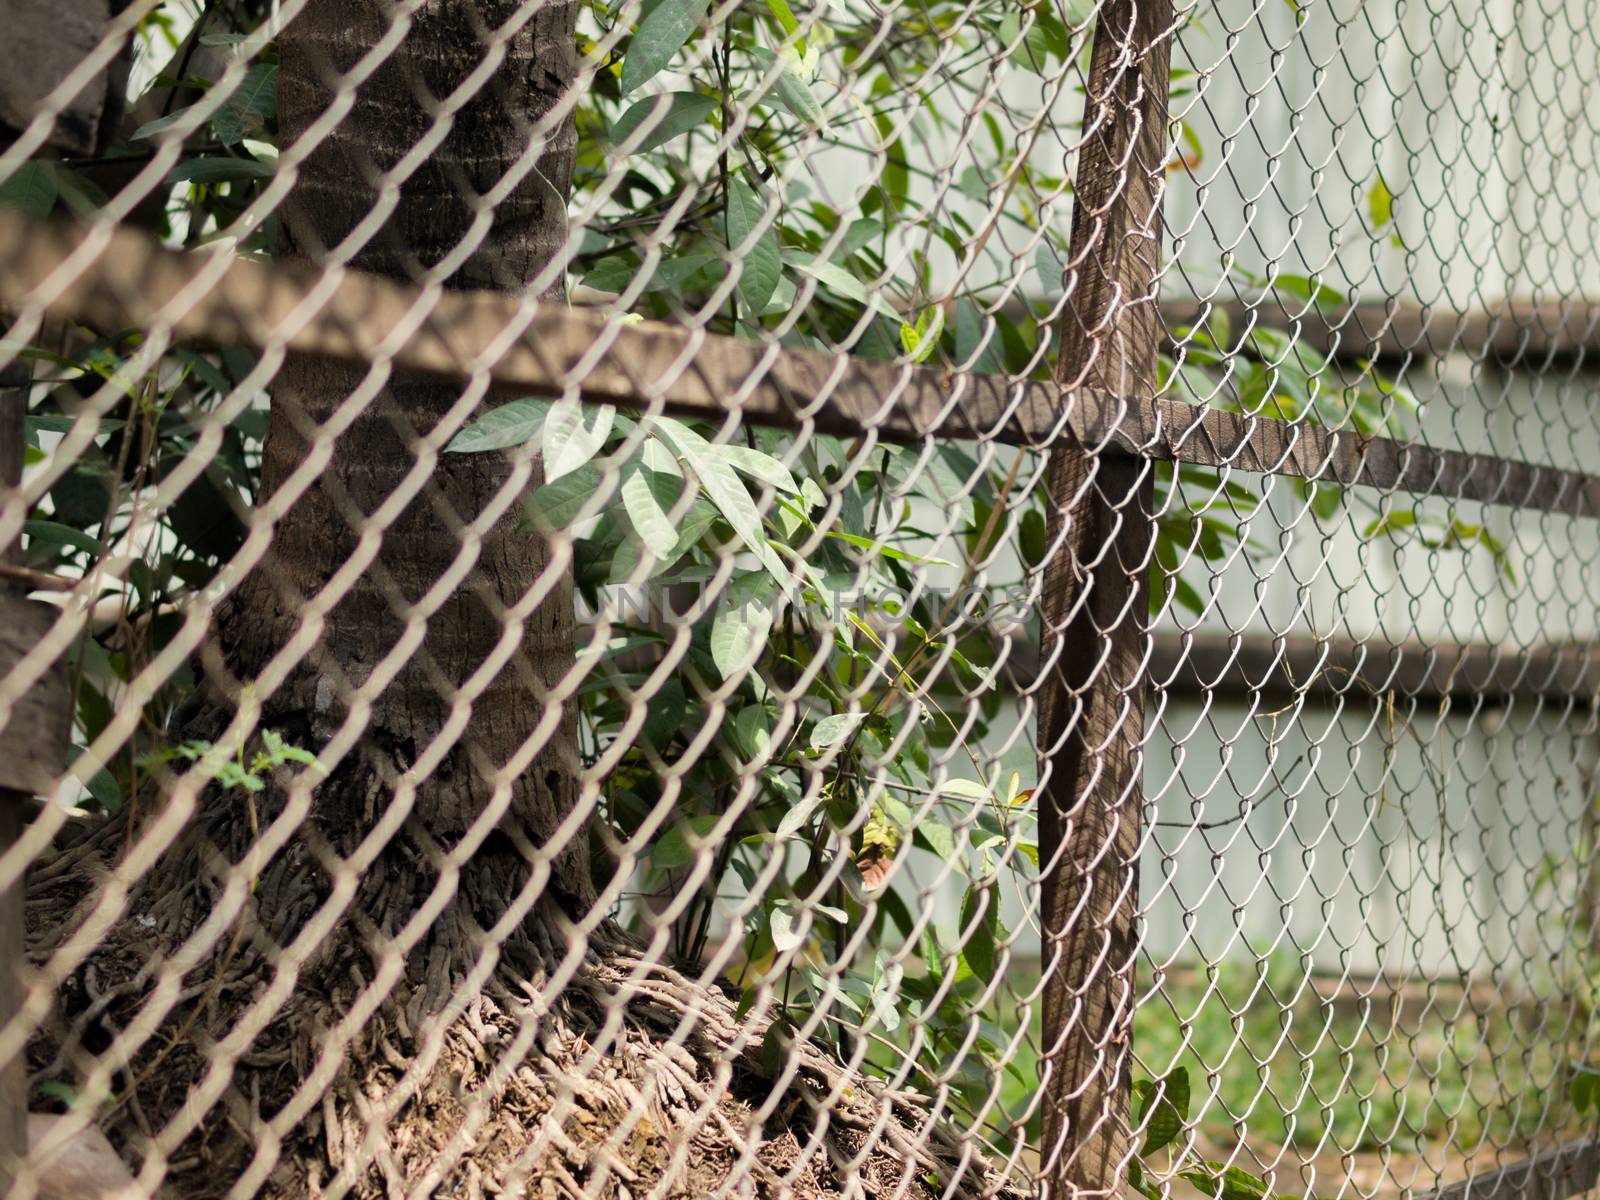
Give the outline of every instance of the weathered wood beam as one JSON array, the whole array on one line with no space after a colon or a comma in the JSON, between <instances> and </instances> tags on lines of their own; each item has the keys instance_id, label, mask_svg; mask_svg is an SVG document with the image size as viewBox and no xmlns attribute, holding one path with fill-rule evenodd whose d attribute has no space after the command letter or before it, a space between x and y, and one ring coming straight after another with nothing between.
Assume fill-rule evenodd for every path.
<instances>
[{"instance_id":1,"label":"weathered wood beam","mask_svg":"<svg viewBox=\"0 0 1600 1200\"><path fill-rule=\"evenodd\" d=\"M1510 1165L1488 1172L1475 1172L1465 1179L1428 1192L1415 1193L1414 1200L1568 1200L1591 1190L1600 1182L1600 1139L1582 1138L1557 1146Z\"/></svg>"},{"instance_id":2,"label":"weathered wood beam","mask_svg":"<svg viewBox=\"0 0 1600 1200\"><path fill-rule=\"evenodd\" d=\"M1042 587L1038 794L1043 982L1041 1200L1121 1196L1137 1143L1131 1109L1134 970L1138 954L1138 858L1143 812L1143 756L1149 572L1155 544L1154 465L1146 456L1102 453L1120 433L1120 421L1102 429L1077 422L1051 445L1046 488L1046 557ZM1107 0L1100 9L1094 33L1077 170L1056 375L1058 412L1081 413L1080 388L1129 399L1126 411L1150 410L1158 390L1160 257L1165 163L1169 151L1168 88L1172 8L1170 0Z\"/></svg>"},{"instance_id":3,"label":"weathered wood beam","mask_svg":"<svg viewBox=\"0 0 1600 1200\"><path fill-rule=\"evenodd\" d=\"M1320 701L1342 698L1358 704L1393 693L1399 702L1434 703L1449 699L1457 710L1481 700L1497 704L1509 698L1540 699L1563 705L1570 701L1585 707L1600 700L1600 651L1590 644L1548 645L1526 650L1483 643L1430 645L1414 642L1395 644L1302 636L1279 638L1269 636L1187 635L1167 633L1155 637L1148 673L1151 683L1178 695L1256 696L1276 700L1304 697Z\"/></svg>"},{"instance_id":4,"label":"weathered wood beam","mask_svg":"<svg viewBox=\"0 0 1600 1200\"><path fill-rule=\"evenodd\" d=\"M387 363L454 376L487 376L501 393L557 394L576 387L588 400L848 435L872 432L891 441L912 441L936 435L1044 448L1069 432L1082 444L1118 454L1298 477L1589 517L1600 516L1600 477L1575 471L1205 408L1176 401L1126 398L1101 389L867 361L858 357L767 346L659 322L621 323L598 312L480 292L424 291L354 272L339 274L240 258L227 252L181 254L163 249L139 231L41 224L0 212L0 310L49 312L101 329L166 326L181 340L285 349L337 359Z\"/></svg>"},{"instance_id":5,"label":"weathered wood beam","mask_svg":"<svg viewBox=\"0 0 1600 1200\"><path fill-rule=\"evenodd\" d=\"M1181 344L1180 330L1220 313L1235 338L1252 324L1290 332L1318 351L1336 360L1378 360L1386 362L1460 354L1500 366L1542 367L1558 363L1568 367L1581 360L1600 360L1600 300L1580 297L1553 303L1511 298L1466 311L1391 299L1321 309L1292 296L1268 296L1253 300L1164 300L1163 317L1174 344Z\"/></svg>"},{"instance_id":6,"label":"weathered wood beam","mask_svg":"<svg viewBox=\"0 0 1600 1200\"><path fill-rule=\"evenodd\" d=\"M1458 712L1480 701L1498 706L1510 698L1583 706L1600 702L1600 649L1590 643L1549 644L1523 649L1486 643L1444 644L1288 636L1159 631L1152 635L1146 677L1150 685L1178 698L1208 696L1219 702L1254 698L1274 702L1305 697L1312 702L1371 703L1393 691L1398 702L1435 704L1447 698ZM1031 692L1038 678L1038 648L1012 637L1003 669L1004 677L1017 688Z\"/></svg>"}]
</instances>

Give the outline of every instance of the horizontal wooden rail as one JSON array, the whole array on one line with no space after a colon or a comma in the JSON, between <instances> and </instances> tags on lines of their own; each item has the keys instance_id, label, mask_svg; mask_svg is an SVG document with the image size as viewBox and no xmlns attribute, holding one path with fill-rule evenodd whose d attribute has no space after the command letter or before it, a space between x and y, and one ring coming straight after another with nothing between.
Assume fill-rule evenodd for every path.
<instances>
[{"instance_id":1,"label":"horizontal wooden rail","mask_svg":"<svg viewBox=\"0 0 1600 1200\"><path fill-rule=\"evenodd\" d=\"M158 247L141 231L36 222L0 213L0 309L43 310L99 328L167 328L180 339L275 348L486 380L498 389L545 395L578 394L595 401L766 424L911 441L936 435L1041 447L1069 435L1093 450L1585 516L1600 516L1600 477L1557 468L1205 408L1170 400L1135 403L1097 391L1064 389L1051 383L868 361L859 357L761 345L661 322L626 322L600 313L492 293L409 287L360 273L243 259L229 251L179 253Z\"/></svg>"},{"instance_id":2,"label":"horizontal wooden rail","mask_svg":"<svg viewBox=\"0 0 1600 1200\"><path fill-rule=\"evenodd\" d=\"M1473 1174L1468 1178L1428 1192L1414 1193L1414 1200L1567 1200L1590 1190L1600 1181L1600 1139L1584 1138L1563 1144L1497 1170Z\"/></svg>"},{"instance_id":3,"label":"horizontal wooden rail","mask_svg":"<svg viewBox=\"0 0 1600 1200\"><path fill-rule=\"evenodd\" d=\"M1600 650L1590 644L1550 645L1524 650L1481 643L1430 645L1418 643L1389 644L1337 638L1201 635L1160 634L1155 637L1148 678L1172 693L1257 694L1274 700L1304 695L1321 700L1345 697L1359 701L1393 692L1399 701L1471 703L1474 699L1540 698L1562 702L1571 699L1586 703L1600 696Z\"/></svg>"},{"instance_id":4,"label":"horizontal wooden rail","mask_svg":"<svg viewBox=\"0 0 1600 1200\"><path fill-rule=\"evenodd\" d=\"M1304 696L1314 701L1345 699L1362 705L1392 692L1398 702L1430 704L1449 699L1458 710L1479 700L1497 704L1513 698L1585 705L1600 702L1600 648L1591 643L1548 644L1524 650L1484 643L1430 645L1418 642L1393 643L1307 636L1229 635L1225 633L1159 631L1153 635L1145 677L1170 695L1182 697L1210 696L1219 700L1252 697L1274 702ZM1003 669L1007 680L1025 689L1037 680L1036 649L1014 638Z\"/></svg>"},{"instance_id":5,"label":"horizontal wooden rail","mask_svg":"<svg viewBox=\"0 0 1600 1200\"><path fill-rule=\"evenodd\" d=\"M1585 359L1600 367L1600 300L1580 297L1552 303L1511 298L1467 311L1394 299L1320 308L1295 297L1269 295L1249 302L1172 299L1162 301L1162 317L1175 343L1178 332L1219 312L1227 321L1233 338L1252 325L1290 332L1316 350L1338 360L1380 360L1390 362L1458 353L1497 365L1530 367L1556 363L1572 365Z\"/></svg>"}]
</instances>

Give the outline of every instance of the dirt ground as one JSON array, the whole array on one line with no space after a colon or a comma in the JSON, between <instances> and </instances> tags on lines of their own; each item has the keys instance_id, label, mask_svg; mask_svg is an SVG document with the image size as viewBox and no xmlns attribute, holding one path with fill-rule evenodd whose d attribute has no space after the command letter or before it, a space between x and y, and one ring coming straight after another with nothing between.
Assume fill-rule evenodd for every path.
<instances>
[{"instance_id":1,"label":"dirt ground","mask_svg":"<svg viewBox=\"0 0 1600 1200\"><path fill-rule=\"evenodd\" d=\"M1342 1153L1335 1148L1314 1154L1302 1148L1277 1146L1257 1140L1234 1162L1269 1182L1273 1195L1284 1197L1314 1197L1318 1200L1404 1200L1471 1177L1490 1173L1525 1159L1533 1150L1487 1148L1470 1157L1442 1145L1422 1150L1376 1150ZM1203 1192L1188 1183L1176 1180L1172 1193L1176 1200L1205 1200ZM1221 1162L1223 1155L1219 1147L1201 1146L1202 1153Z\"/></svg>"}]
</instances>

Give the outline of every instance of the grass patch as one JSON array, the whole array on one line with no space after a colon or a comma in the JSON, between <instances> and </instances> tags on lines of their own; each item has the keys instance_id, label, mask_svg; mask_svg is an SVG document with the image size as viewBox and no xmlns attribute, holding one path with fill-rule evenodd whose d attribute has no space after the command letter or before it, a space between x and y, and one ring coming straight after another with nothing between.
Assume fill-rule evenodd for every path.
<instances>
[{"instance_id":1,"label":"grass patch","mask_svg":"<svg viewBox=\"0 0 1600 1200\"><path fill-rule=\"evenodd\" d=\"M1277 956L1258 965L1226 963L1169 977L1153 996L1151 975L1142 971L1134 1043L1139 1060L1153 1077L1184 1066L1194 1089L1190 1113L1202 1136L1219 1145L1263 1141L1305 1150L1357 1152L1386 1146L1397 1152L1444 1146L1463 1153L1485 1144L1510 1145L1577 1123L1567 1094L1574 1040L1562 1026L1576 1026L1566 1001L1494 1005L1455 985L1435 985L1398 993L1385 985L1347 986L1335 998L1331 983L1319 987L1296 958Z\"/></svg>"}]
</instances>

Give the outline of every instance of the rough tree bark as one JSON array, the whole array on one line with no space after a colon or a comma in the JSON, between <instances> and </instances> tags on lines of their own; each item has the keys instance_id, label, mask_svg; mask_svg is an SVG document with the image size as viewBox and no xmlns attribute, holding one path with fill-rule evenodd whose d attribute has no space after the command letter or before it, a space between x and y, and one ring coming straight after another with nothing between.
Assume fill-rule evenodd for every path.
<instances>
[{"instance_id":1,"label":"rough tree bark","mask_svg":"<svg viewBox=\"0 0 1600 1200\"><path fill-rule=\"evenodd\" d=\"M156 1028L132 1037L158 966L215 911L227 873L285 810L293 791L273 780L246 821L238 794L212 789L171 850L142 879L125 918L62 989L57 1012L32 1049L38 1079L80 1076L98 1057L133 1051L99 1120L126 1157L171 1196L352 1194L689 1195L724 1186L758 1194L968 1196L1007 1190L1000 1176L918 1104L850 1075L811 1044L796 1045L781 1089L761 1077L762 1022L739 1021L731 998L647 957L606 921L584 935L571 928L595 903L586 826L557 831L578 799L574 710L552 714L545 687L573 665L573 599L544 542L516 528L516 508L483 534L470 570L456 579L464 523L487 511L513 467L495 455L446 455L426 465L428 485L396 515L386 511L417 467L418 442L462 397L461 384L397 372L383 380L276 526L270 555L217 617L218 638L179 737L218 738L248 685L299 636L315 647L260 702L262 726L303 747L320 748L348 716L351 687L369 686L363 731L251 885L243 916L207 955ZM528 170L528 129L556 104L575 76L573 2L429 0L333 133L304 162L282 221L283 252L321 263L354 238L354 266L408 279L482 236L449 275L449 286L524 290L562 252L575 137L569 120ZM317 0L281 36L280 112L286 146L329 107L343 73L382 38L392 9L380 0ZM279 494L364 378L351 368L290 355L275 380L262 492ZM139 833L115 821L70 846L35 882L37 959L68 940L107 867ZM430 132L436 105L484 62L487 32L521 19L488 83L452 117L448 135L392 198L377 179ZM519 647L458 728L447 728L461 688L506 636L504 612L550 585L521 623ZM305 626L304 604L364 551L363 528L382 526L382 549L318 626ZM425 921L392 979L380 948L422 913ZM358 870L345 863L403 803L407 816ZM409 606L440 590L446 598L408 649ZM303 961L288 948L329 911L339 920ZM520 171L483 231L474 198L500 185ZM492 803L505 809L479 843L472 830ZM493 769L518 764L509 792L489 786ZM387 201L394 205L375 233L362 225ZM531 908L514 910L530 879Z\"/></svg>"},{"instance_id":2,"label":"rough tree bark","mask_svg":"<svg viewBox=\"0 0 1600 1200\"><path fill-rule=\"evenodd\" d=\"M521 628L518 652L472 702L465 729L419 789L413 820L441 848L458 842L490 801L489 771L523 758L504 820L542 845L574 807L577 788L576 715L571 705L547 705L543 690L572 666L574 613L570 582L540 538L520 530L514 505L483 535L470 569L430 618L421 645L405 648L408 608L429 596L463 559L462 526L495 502L512 471L509 459L496 455L441 455L427 469L427 483L396 518L379 514L416 473L421 440L462 397L462 383L397 371L363 403L363 370L291 354L277 376L262 475L262 495L273 496L313 450L314 431L338 423L346 407L360 412L335 438L326 465L275 528L271 554L219 621L228 668L238 678L251 679L300 629L302 597L316 597L360 550L363 535L382 537L374 566L357 576L317 633L316 646L266 704L268 726L290 723L319 745L344 721L348 687L359 687L392 655L398 670L374 698L359 750L319 797L318 819L331 828L363 834L373 825L367 789L348 778L360 773L384 791L440 738L464 687L506 636L507 612L543 584L549 591ZM419 9L402 43L360 88L354 107L304 164L282 218L280 255L323 264L351 238L358 247L348 264L383 275L411 279L477 244L446 280L450 287L525 291L566 246L565 207L577 139L569 120L550 133L537 163L523 162L532 128L557 105L575 75L574 3L451 0ZM290 146L335 103L340 80L388 29L390 6L373 0L340 0L308 6L280 41L280 136ZM403 184L392 212L375 234L361 229L383 207L377 176L392 169L434 130L431 97L443 102L484 62L487 41L510 22L521 27L503 42L504 63L453 118L443 142ZM554 862L552 891L575 917L593 901L586 840L569 837ZM502 838L484 850L487 913L504 905L523 856ZM480 200L510 177L518 182L494 203L492 226L475 230ZM480 901L464 880L468 903Z\"/></svg>"}]
</instances>

